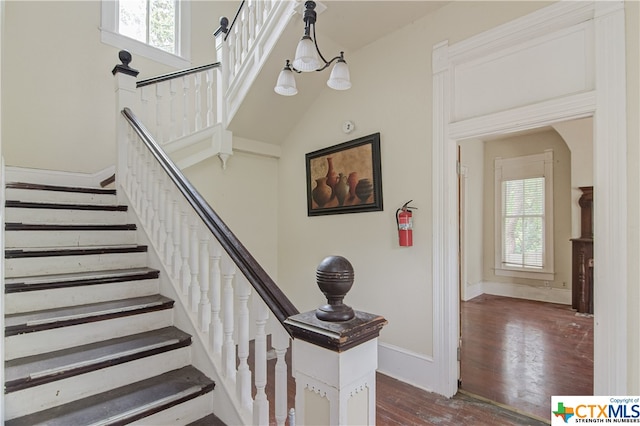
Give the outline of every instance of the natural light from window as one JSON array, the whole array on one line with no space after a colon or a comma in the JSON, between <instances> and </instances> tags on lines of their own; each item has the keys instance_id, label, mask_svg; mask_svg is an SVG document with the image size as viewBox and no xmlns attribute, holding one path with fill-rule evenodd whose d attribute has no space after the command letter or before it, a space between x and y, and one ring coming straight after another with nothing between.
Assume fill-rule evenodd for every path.
<instances>
[{"instance_id":1,"label":"natural light from window","mask_svg":"<svg viewBox=\"0 0 640 426\"><path fill-rule=\"evenodd\" d=\"M504 204L503 215L503 264L508 267L543 269L544 255L544 178L533 178L529 179L503 181L503 200Z\"/></svg>"},{"instance_id":2,"label":"natural light from window","mask_svg":"<svg viewBox=\"0 0 640 426\"><path fill-rule=\"evenodd\" d=\"M543 280L552 280L554 275L553 208L553 150L545 150L543 153L509 158L496 158L494 174L495 178L495 253L494 262L496 275Z\"/></svg>"},{"instance_id":3,"label":"natural light from window","mask_svg":"<svg viewBox=\"0 0 640 426\"><path fill-rule=\"evenodd\" d=\"M176 53L176 6L174 0L119 0L119 33L154 47L161 49L170 53Z\"/></svg>"},{"instance_id":4,"label":"natural light from window","mask_svg":"<svg viewBox=\"0 0 640 426\"><path fill-rule=\"evenodd\" d=\"M129 51L134 57L138 55L177 68L185 68L191 66L189 58L190 50L190 1L170 0L102 0L101 39L104 43Z\"/></svg>"}]
</instances>

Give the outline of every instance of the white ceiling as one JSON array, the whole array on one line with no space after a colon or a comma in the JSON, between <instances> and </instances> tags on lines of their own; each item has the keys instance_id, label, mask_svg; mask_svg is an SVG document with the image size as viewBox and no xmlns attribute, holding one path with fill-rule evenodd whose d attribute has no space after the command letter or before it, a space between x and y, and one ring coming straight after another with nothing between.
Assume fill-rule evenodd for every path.
<instances>
[{"instance_id":1,"label":"white ceiling","mask_svg":"<svg viewBox=\"0 0 640 426\"><path fill-rule=\"evenodd\" d=\"M237 136L274 144L279 144L285 139L293 125L300 120L321 90L328 90L325 83L328 76L308 74L296 79L299 93L292 97L283 97L274 93L273 88L279 72L284 65L285 59L292 59L298 41L303 33L304 24L301 16L295 16L289 24L236 115L230 124L230 129ZM415 1L325 0L317 7L318 12L324 4L327 9L318 14L316 28L319 47L328 60L339 52L329 49L325 51L324 45L333 45L344 51L348 61L348 55L386 35L428 14L445 5L448 1L413 0Z\"/></svg>"}]
</instances>

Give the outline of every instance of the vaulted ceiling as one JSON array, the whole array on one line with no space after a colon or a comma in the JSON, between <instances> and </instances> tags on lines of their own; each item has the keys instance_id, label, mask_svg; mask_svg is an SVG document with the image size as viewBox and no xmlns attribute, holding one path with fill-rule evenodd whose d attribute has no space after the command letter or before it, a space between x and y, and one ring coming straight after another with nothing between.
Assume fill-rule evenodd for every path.
<instances>
[{"instance_id":1,"label":"vaulted ceiling","mask_svg":"<svg viewBox=\"0 0 640 426\"><path fill-rule=\"evenodd\" d=\"M273 90L277 77L284 64L285 59L292 59L297 44L303 32L304 24L300 15L293 17L236 115L230 124L230 128L236 136L279 145L287 136L293 125L299 121L314 100L322 90L330 90L326 86L329 70L316 74L306 74L296 79L299 93L292 97L284 97L276 94ZM349 55L384 36L442 7L448 1L380 1L358 0L351 1L329 0L321 2L327 9L318 15L317 28L318 43L323 54L332 57L340 50L344 50L348 61ZM352 80L356 80L357 76L352 75ZM339 46L335 50L330 46Z\"/></svg>"}]
</instances>

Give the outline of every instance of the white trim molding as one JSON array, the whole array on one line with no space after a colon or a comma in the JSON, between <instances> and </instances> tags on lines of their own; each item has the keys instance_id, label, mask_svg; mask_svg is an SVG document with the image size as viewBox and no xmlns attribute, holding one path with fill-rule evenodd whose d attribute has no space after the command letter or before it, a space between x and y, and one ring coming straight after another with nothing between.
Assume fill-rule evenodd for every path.
<instances>
[{"instance_id":1,"label":"white trim molding","mask_svg":"<svg viewBox=\"0 0 640 426\"><path fill-rule=\"evenodd\" d=\"M608 2L589 1L556 3L535 12L451 46L445 41L434 45L432 58L433 76L433 287L434 348L432 390L450 397L457 391L458 366L456 360L459 324L457 185L455 149L457 140L510 133L572 119L594 116L594 190L597 195L594 214L595 244L595 282L606 283L606 288L595 285L594 362L594 395L627 394L627 306L622 301L627 300L628 286L627 208L626 109L624 2L617 0ZM554 49L554 33L560 39L566 35L567 29L581 24L585 35L577 41L588 57L580 79L593 82L594 86L578 93L568 93L566 87L557 87L557 95L540 100L527 100L504 111L487 111L457 122L451 121L456 101L465 98L456 84L456 67L487 57L498 58L500 52L512 53L532 46L531 40L543 37L550 50ZM517 78L513 70L505 69L495 80ZM553 62L552 55L539 55L538 60Z\"/></svg>"},{"instance_id":2,"label":"white trim molding","mask_svg":"<svg viewBox=\"0 0 640 426\"><path fill-rule=\"evenodd\" d=\"M432 386L433 379L437 374L433 360L433 358L386 343L378 342L378 371L381 373L412 385L421 389L432 392L436 390Z\"/></svg>"}]
</instances>

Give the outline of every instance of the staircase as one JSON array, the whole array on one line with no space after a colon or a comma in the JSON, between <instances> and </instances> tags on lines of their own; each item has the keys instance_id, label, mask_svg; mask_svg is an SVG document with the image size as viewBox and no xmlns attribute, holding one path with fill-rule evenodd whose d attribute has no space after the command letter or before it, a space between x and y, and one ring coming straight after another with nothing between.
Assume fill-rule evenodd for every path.
<instances>
[{"instance_id":1,"label":"staircase","mask_svg":"<svg viewBox=\"0 0 640 426\"><path fill-rule=\"evenodd\" d=\"M198 424L219 425L223 423L212 413L214 382L193 366L191 360L191 336L174 326L173 300L159 293L159 271L148 267L147 246L138 244L137 225L129 223L127 206L117 205L115 190L99 188L78 188L26 183L8 182L6 186L5 231L5 422L6 426L43 424L52 425L117 425L126 424L163 425Z\"/></svg>"}]
</instances>

